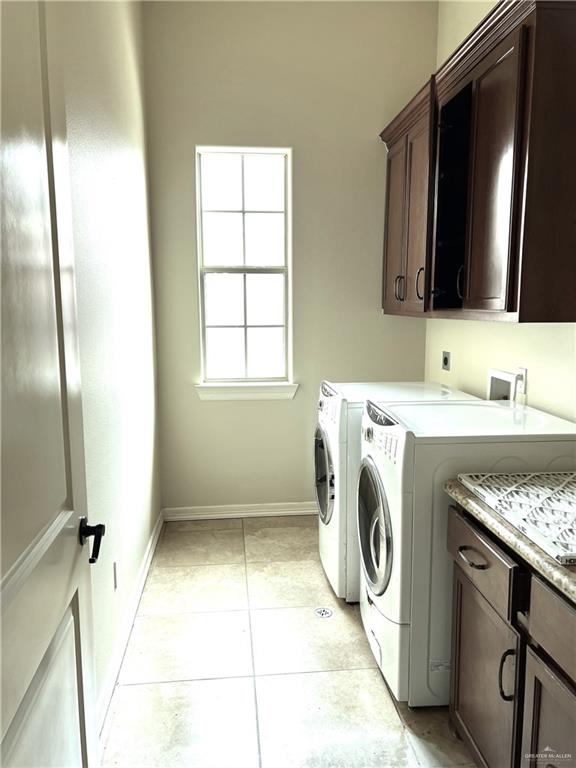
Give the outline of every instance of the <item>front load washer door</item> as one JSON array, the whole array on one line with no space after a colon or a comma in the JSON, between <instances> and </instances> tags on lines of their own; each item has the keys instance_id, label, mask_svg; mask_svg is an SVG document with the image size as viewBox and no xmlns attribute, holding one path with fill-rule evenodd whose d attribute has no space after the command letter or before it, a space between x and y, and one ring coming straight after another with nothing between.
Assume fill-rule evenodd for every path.
<instances>
[{"instance_id":1,"label":"front load washer door","mask_svg":"<svg viewBox=\"0 0 576 768\"><path fill-rule=\"evenodd\" d=\"M318 425L315 435L314 460L315 468L315 486L320 518L325 525L329 523L332 516L334 505L334 485L335 485L333 464L326 434L322 428Z\"/></svg>"},{"instance_id":2,"label":"front load washer door","mask_svg":"<svg viewBox=\"0 0 576 768\"><path fill-rule=\"evenodd\" d=\"M361 463L358 481L358 531L362 565L365 577L372 592L377 596L383 595L387 588L391 577L393 551L391 520L385 492L377 470L372 460L367 456Z\"/></svg>"}]
</instances>

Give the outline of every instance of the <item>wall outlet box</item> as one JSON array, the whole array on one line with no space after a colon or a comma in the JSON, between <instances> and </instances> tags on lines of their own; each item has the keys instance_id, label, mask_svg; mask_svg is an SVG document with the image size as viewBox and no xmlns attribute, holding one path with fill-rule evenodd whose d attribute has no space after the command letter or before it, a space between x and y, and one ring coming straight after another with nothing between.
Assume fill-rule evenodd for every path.
<instances>
[{"instance_id":1,"label":"wall outlet box","mask_svg":"<svg viewBox=\"0 0 576 768\"><path fill-rule=\"evenodd\" d=\"M442 369L445 370L449 371L450 370L451 360L451 353L447 351L443 351L442 354Z\"/></svg>"},{"instance_id":2,"label":"wall outlet box","mask_svg":"<svg viewBox=\"0 0 576 768\"><path fill-rule=\"evenodd\" d=\"M517 395L526 395L527 391L527 368L518 368L516 376L517 381L516 388Z\"/></svg>"},{"instance_id":3,"label":"wall outlet box","mask_svg":"<svg viewBox=\"0 0 576 768\"><path fill-rule=\"evenodd\" d=\"M487 381L487 400L494 400L517 401L519 394L523 394L525 385L525 378L520 372L511 372L498 369L489 369Z\"/></svg>"}]
</instances>

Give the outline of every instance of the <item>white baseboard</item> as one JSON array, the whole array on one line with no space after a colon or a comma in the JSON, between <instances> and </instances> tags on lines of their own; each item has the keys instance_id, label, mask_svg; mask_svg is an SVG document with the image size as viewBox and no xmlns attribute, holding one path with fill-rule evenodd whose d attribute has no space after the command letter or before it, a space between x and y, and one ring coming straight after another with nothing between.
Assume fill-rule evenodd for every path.
<instances>
[{"instance_id":1,"label":"white baseboard","mask_svg":"<svg viewBox=\"0 0 576 768\"><path fill-rule=\"evenodd\" d=\"M169 521L197 520L267 516L306 515L317 514L317 506L315 502L294 502L292 503L275 503L244 505L232 505L185 507L171 507L163 509L164 520Z\"/></svg>"},{"instance_id":2,"label":"white baseboard","mask_svg":"<svg viewBox=\"0 0 576 768\"><path fill-rule=\"evenodd\" d=\"M102 732L108 711L136 614L141 595L143 590L157 542L161 531L164 519L161 510L157 519L149 539L135 585L124 611L123 619L118 631L116 646L111 656L108 673L97 703L98 721L98 729L101 736L101 748L104 742Z\"/></svg>"}]
</instances>

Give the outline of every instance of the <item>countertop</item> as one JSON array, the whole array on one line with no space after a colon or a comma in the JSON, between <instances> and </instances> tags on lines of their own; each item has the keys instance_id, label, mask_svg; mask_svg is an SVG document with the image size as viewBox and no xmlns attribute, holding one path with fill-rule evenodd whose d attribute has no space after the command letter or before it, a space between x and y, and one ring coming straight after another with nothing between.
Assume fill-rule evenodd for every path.
<instances>
[{"instance_id":1,"label":"countertop","mask_svg":"<svg viewBox=\"0 0 576 768\"><path fill-rule=\"evenodd\" d=\"M540 575L573 603L576 604L576 566L561 565L493 509L477 497L461 483L454 479L446 482L444 486L446 493L519 556Z\"/></svg>"}]
</instances>

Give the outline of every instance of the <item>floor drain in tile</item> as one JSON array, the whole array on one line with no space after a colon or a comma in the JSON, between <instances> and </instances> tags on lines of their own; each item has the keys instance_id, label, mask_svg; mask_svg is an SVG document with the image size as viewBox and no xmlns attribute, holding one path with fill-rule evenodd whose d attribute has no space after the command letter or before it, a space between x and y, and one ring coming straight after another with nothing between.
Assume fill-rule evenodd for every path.
<instances>
[{"instance_id":1,"label":"floor drain in tile","mask_svg":"<svg viewBox=\"0 0 576 768\"><path fill-rule=\"evenodd\" d=\"M327 618L331 617L333 612L330 608L324 607L319 607L314 610L315 615L319 618Z\"/></svg>"}]
</instances>

